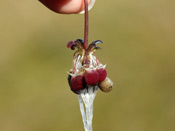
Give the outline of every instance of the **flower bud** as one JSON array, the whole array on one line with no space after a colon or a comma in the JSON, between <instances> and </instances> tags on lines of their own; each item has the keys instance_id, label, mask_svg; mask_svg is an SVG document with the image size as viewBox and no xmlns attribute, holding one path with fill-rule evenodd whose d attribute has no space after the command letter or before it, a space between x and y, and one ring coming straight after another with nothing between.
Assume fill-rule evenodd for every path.
<instances>
[{"instance_id":1,"label":"flower bud","mask_svg":"<svg viewBox=\"0 0 175 131\"><path fill-rule=\"evenodd\" d=\"M107 71L106 71L105 67L100 67L96 69L98 70L97 71L99 75L99 82L100 82L104 81L107 75Z\"/></svg>"},{"instance_id":2,"label":"flower bud","mask_svg":"<svg viewBox=\"0 0 175 131\"><path fill-rule=\"evenodd\" d=\"M94 69L87 69L85 73L85 80L88 86L89 85L93 85L97 84L99 80L99 76L98 72Z\"/></svg>"},{"instance_id":3,"label":"flower bud","mask_svg":"<svg viewBox=\"0 0 175 131\"><path fill-rule=\"evenodd\" d=\"M73 76L69 75L68 78L68 82L71 89L74 93L79 94L80 90L84 89L86 86L83 74L81 75Z\"/></svg>"},{"instance_id":4,"label":"flower bud","mask_svg":"<svg viewBox=\"0 0 175 131\"><path fill-rule=\"evenodd\" d=\"M106 79L103 81L99 83L99 88L104 92L110 92L112 89L113 83L107 76Z\"/></svg>"}]
</instances>

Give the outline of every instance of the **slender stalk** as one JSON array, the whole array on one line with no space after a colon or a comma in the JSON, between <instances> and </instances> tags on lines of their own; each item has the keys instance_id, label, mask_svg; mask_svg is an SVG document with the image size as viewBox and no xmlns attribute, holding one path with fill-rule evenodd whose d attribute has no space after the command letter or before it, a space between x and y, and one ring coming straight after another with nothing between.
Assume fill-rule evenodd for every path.
<instances>
[{"instance_id":1,"label":"slender stalk","mask_svg":"<svg viewBox=\"0 0 175 131\"><path fill-rule=\"evenodd\" d=\"M85 20L84 31L84 49L87 50L88 46L88 0L84 0L85 16L84 14L85 18L85 19L84 22Z\"/></svg>"},{"instance_id":2,"label":"slender stalk","mask_svg":"<svg viewBox=\"0 0 175 131\"><path fill-rule=\"evenodd\" d=\"M81 113L84 126L85 131L89 131L87 129L87 120L84 108L83 101L81 95L78 95L79 105L80 103L80 109Z\"/></svg>"}]
</instances>

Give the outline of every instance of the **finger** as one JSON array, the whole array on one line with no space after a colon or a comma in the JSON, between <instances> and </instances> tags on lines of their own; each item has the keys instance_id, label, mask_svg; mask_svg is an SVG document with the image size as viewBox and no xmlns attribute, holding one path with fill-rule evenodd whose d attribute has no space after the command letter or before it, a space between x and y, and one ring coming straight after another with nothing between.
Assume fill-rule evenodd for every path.
<instances>
[{"instance_id":1,"label":"finger","mask_svg":"<svg viewBox=\"0 0 175 131\"><path fill-rule=\"evenodd\" d=\"M84 0L38 0L42 3L47 7L53 11L57 13L68 14L83 13L84 7ZM89 5L89 9L92 8L93 4L94 6L95 0L88 0Z\"/></svg>"}]
</instances>

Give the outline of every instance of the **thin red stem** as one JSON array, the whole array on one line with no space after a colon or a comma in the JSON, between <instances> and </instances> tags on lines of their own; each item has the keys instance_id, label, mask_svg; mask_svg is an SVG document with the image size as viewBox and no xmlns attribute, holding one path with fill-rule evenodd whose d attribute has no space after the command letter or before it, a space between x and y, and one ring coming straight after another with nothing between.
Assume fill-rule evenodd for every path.
<instances>
[{"instance_id":1,"label":"thin red stem","mask_svg":"<svg viewBox=\"0 0 175 131\"><path fill-rule=\"evenodd\" d=\"M88 0L84 0L85 16L84 14L85 18L84 32L84 49L87 50L88 46Z\"/></svg>"}]
</instances>

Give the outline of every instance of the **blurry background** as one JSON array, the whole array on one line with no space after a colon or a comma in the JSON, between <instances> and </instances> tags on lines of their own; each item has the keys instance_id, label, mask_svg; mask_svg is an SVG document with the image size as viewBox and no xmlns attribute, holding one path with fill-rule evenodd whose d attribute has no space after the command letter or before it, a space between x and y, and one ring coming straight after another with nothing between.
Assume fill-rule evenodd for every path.
<instances>
[{"instance_id":1,"label":"blurry background","mask_svg":"<svg viewBox=\"0 0 175 131\"><path fill-rule=\"evenodd\" d=\"M111 93L105 94L99 90L94 103L94 114L93 125L94 131L175 131L175 37L175 1L171 0L119 0L115 1L97 0L96 4L90 12L90 34L89 41L100 39L105 43L101 44L102 50L98 51L97 55L99 59L103 64L107 64L108 76L114 81L114 88ZM83 31L84 27L83 15L62 15L52 12L36 0L31 0L27 1L21 0L16 1L8 0L1 0L0 9L0 131L82 131L84 130L78 103L77 96L70 91L67 82L67 71L72 68L72 58L73 52L66 48L67 41L83 38Z\"/></svg>"}]
</instances>

